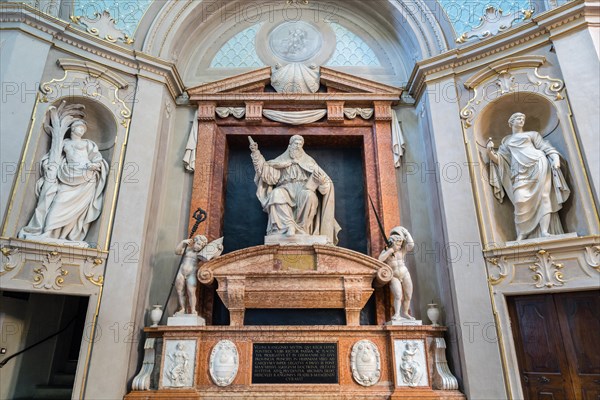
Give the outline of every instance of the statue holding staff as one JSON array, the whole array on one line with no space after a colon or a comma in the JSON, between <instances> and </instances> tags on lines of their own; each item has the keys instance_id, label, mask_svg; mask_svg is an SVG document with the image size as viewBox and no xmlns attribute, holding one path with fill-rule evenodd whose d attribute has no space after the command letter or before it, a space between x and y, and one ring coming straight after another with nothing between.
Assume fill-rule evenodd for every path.
<instances>
[{"instance_id":1,"label":"statue holding staff","mask_svg":"<svg viewBox=\"0 0 600 400\"><path fill-rule=\"evenodd\" d=\"M487 153L490 159L490 184L493 188L496 199L502 202L506 193L514 206L514 215L518 241L528 238L547 237L553 234L560 234L564 233L559 217L558 212L569 197L570 190L561 171L560 155L557 150L536 131L524 131L526 116L521 113L515 113L510 118L508 123L512 130L512 134L504 138L498 150L494 150L494 142L490 139L487 144Z\"/></svg>"}]
</instances>

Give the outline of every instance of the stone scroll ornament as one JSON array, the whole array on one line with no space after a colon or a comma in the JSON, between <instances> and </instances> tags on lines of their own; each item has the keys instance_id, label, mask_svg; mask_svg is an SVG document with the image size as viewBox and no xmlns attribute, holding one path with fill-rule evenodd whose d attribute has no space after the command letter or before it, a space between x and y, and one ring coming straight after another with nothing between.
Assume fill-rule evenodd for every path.
<instances>
[{"instance_id":1,"label":"stone scroll ornament","mask_svg":"<svg viewBox=\"0 0 600 400\"><path fill-rule=\"evenodd\" d=\"M82 138L88 129L84 118L84 106L79 104L68 105L63 101L58 107L50 106L44 124L44 130L51 138L50 151L41 158L41 176L36 185L37 205L29 222L18 234L19 238L46 242L72 244L89 248L89 244L84 242L90 226L100 215L102 211L105 184L109 170L109 166L102 156L95 142Z\"/></svg>"},{"instance_id":2,"label":"stone scroll ornament","mask_svg":"<svg viewBox=\"0 0 600 400\"><path fill-rule=\"evenodd\" d=\"M508 124L512 130L512 134L504 138L498 149L494 150L494 144L490 138L487 144L487 154L490 160L489 177L489 182L493 189L494 195L499 202L503 202L506 194L514 206L514 215L517 237L517 241L529 238L545 237L564 233L558 213L569 197L570 190L561 170L560 153L536 131L524 131L525 115L521 113L515 113L510 117Z\"/></svg>"},{"instance_id":3,"label":"stone scroll ornament","mask_svg":"<svg viewBox=\"0 0 600 400\"><path fill-rule=\"evenodd\" d=\"M366 387L371 386L379 382L381 375L381 359L379 351L376 345L372 342L368 340L360 340L352 346L351 361L352 374L355 381L361 385Z\"/></svg>"}]
</instances>

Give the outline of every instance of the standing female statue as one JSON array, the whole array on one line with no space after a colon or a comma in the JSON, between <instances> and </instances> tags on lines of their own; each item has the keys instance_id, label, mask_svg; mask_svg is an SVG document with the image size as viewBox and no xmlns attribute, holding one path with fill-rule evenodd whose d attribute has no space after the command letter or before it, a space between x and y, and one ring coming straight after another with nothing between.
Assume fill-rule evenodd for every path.
<instances>
[{"instance_id":1,"label":"standing female statue","mask_svg":"<svg viewBox=\"0 0 600 400\"><path fill-rule=\"evenodd\" d=\"M502 202L506 193L514 206L514 215L517 234L517 241L530 237L546 237L552 234L564 234L558 213L569 196L570 192L560 168L560 156L557 150L536 131L524 131L525 115L521 113L514 113L507 122L512 129L512 135L505 137L497 151L494 150L494 144L490 139L487 144L487 152L490 158L490 184L493 188L495 197Z\"/></svg>"},{"instance_id":2,"label":"standing female statue","mask_svg":"<svg viewBox=\"0 0 600 400\"><path fill-rule=\"evenodd\" d=\"M50 150L41 160L41 177L36 184L37 205L29 224L19 231L19 238L43 241L64 242L82 242L85 238L91 223L97 219L101 213L103 201L103 193L109 168L93 141L82 138L87 130L87 125L83 118L83 105L66 105L64 101L58 108L50 107L44 128L52 138ZM70 130L70 138L64 137Z\"/></svg>"}]
</instances>

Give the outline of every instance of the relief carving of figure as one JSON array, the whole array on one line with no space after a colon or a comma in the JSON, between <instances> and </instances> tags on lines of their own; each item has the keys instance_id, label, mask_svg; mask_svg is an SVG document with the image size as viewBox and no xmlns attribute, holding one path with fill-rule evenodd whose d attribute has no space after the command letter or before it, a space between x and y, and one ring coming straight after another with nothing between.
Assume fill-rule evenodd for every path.
<instances>
[{"instance_id":1,"label":"relief carving of figure","mask_svg":"<svg viewBox=\"0 0 600 400\"><path fill-rule=\"evenodd\" d=\"M405 319L412 320L416 319L409 312L413 291L413 283L409 272L405 264L405 257L407 252L411 251L414 247L414 240L406 228L400 226L392 229L389 240L392 244L382 252L379 257L379 261L386 263L392 268L393 276L390 282L390 286L393 296L394 314L391 320L401 320Z\"/></svg>"},{"instance_id":2,"label":"relief carving of figure","mask_svg":"<svg viewBox=\"0 0 600 400\"><path fill-rule=\"evenodd\" d=\"M341 229L334 216L335 207L334 186L330 178L319 166L313 158L306 154L303 148L304 140L302 136L294 135L290 139L288 148L283 154L271 161L266 161L258 149L258 145L250 138L250 145L251 155L256 174L254 180L257 186L257 197L260 201L263 209L268 215L267 235L283 235L292 236L298 234L326 236L328 243L338 244L338 234Z\"/></svg>"},{"instance_id":3,"label":"relief carving of figure","mask_svg":"<svg viewBox=\"0 0 600 400\"><path fill-rule=\"evenodd\" d=\"M175 281L175 285L178 297L178 309L174 315L187 314L186 293L191 314L197 314L196 308L197 300L196 295L198 263L208 261L220 255L223 250L223 238L220 238L210 243L204 235L196 235L194 238L181 241L176 248L175 253L179 255L183 255Z\"/></svg>"},{"instance_id":4,"label":"relief carving of figure","mask_svg":"<svg viewBox=\"0 0 600 400\"><path fill-rule=\"evenodd\" d=\"M171 366L168 372L168 376L171 381L173 386L177 387L188 386L189 384L187 383L190 370L189 361L189 357L185 349L184 343L179 342L176 346L176 351L168 355L171 361Z\"/></svg>"},{"instance_id":5,"label":"relief carving of figure","mask_svg":"<svg viewBox=\"0 0 600 400\"><path fill-rule=\"evenodd\" d=\"M564 233L558 213L570 195L570 190L560 169L561 165L559 152L536 131L524 131L525 115L521 113L515 113L510 118L508 123L512 130L512 134L504 138L498 150L494 150L494 144L490 139L487 144L487 153L491 161L490 166L490 184L493 188L495 197L502 202L506 193L514 206L514 216L517 235L517 242L526 238L547 237L553 234L560 234Z\"/></svg>"},{"instance_id":6,"label":"relief carving of figure","mask_svg":"<svg viewBox=\"0 0 600 400\"><path fill-rule=\"evenodd\" d=\"M404 351L401 358L400 368L402 373L403 382L412 387L419 385L423 371L419 363L415 358L419 350L417 343L410 341L406 343Z\"/></svg>"},{"instance_id":7,"label":"relief carving of figure","mask_svg":"<svg viewBox=\"0 0 600 400\"><path fill-rule=\"evenodd\" d=\"M103 193L109 169L107 162L103 158L95 142L83 138L88 126L83 119L83 105L68 105L64 102L58 107L50 107L44 127L46 132L52 137L50 151L40 160L42 176L36 184L37 205L30 221L18 234L18 238L57 242L78 242L87 248L87 243L81 243L85 238L91 225L101 214L103 202ZM70 138L64 137L70 131Z\"/></svg>"}]
</instances>

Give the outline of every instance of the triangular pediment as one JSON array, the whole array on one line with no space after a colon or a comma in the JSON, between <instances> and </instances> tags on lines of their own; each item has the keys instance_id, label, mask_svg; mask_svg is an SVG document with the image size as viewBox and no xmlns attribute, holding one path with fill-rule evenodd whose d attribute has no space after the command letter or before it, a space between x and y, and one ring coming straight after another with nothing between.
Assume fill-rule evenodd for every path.
<instances>
[{"instance_id":1,"label":"triangular pediment","mask_svg":"<svg viewBox=\"0 0 600 400\"><path fill-rule=\"evenodd\" d=\"M265 67L259 69L216 81L186 89L192 99L201 95L214 94L239 93L264 93L271 80L271 67ZM359 94L390 95L400 97L404 89L387 85L326 67L320 67L320 83L327 89L327 93L352 93Z\"/></svg>"}]
</instances>

